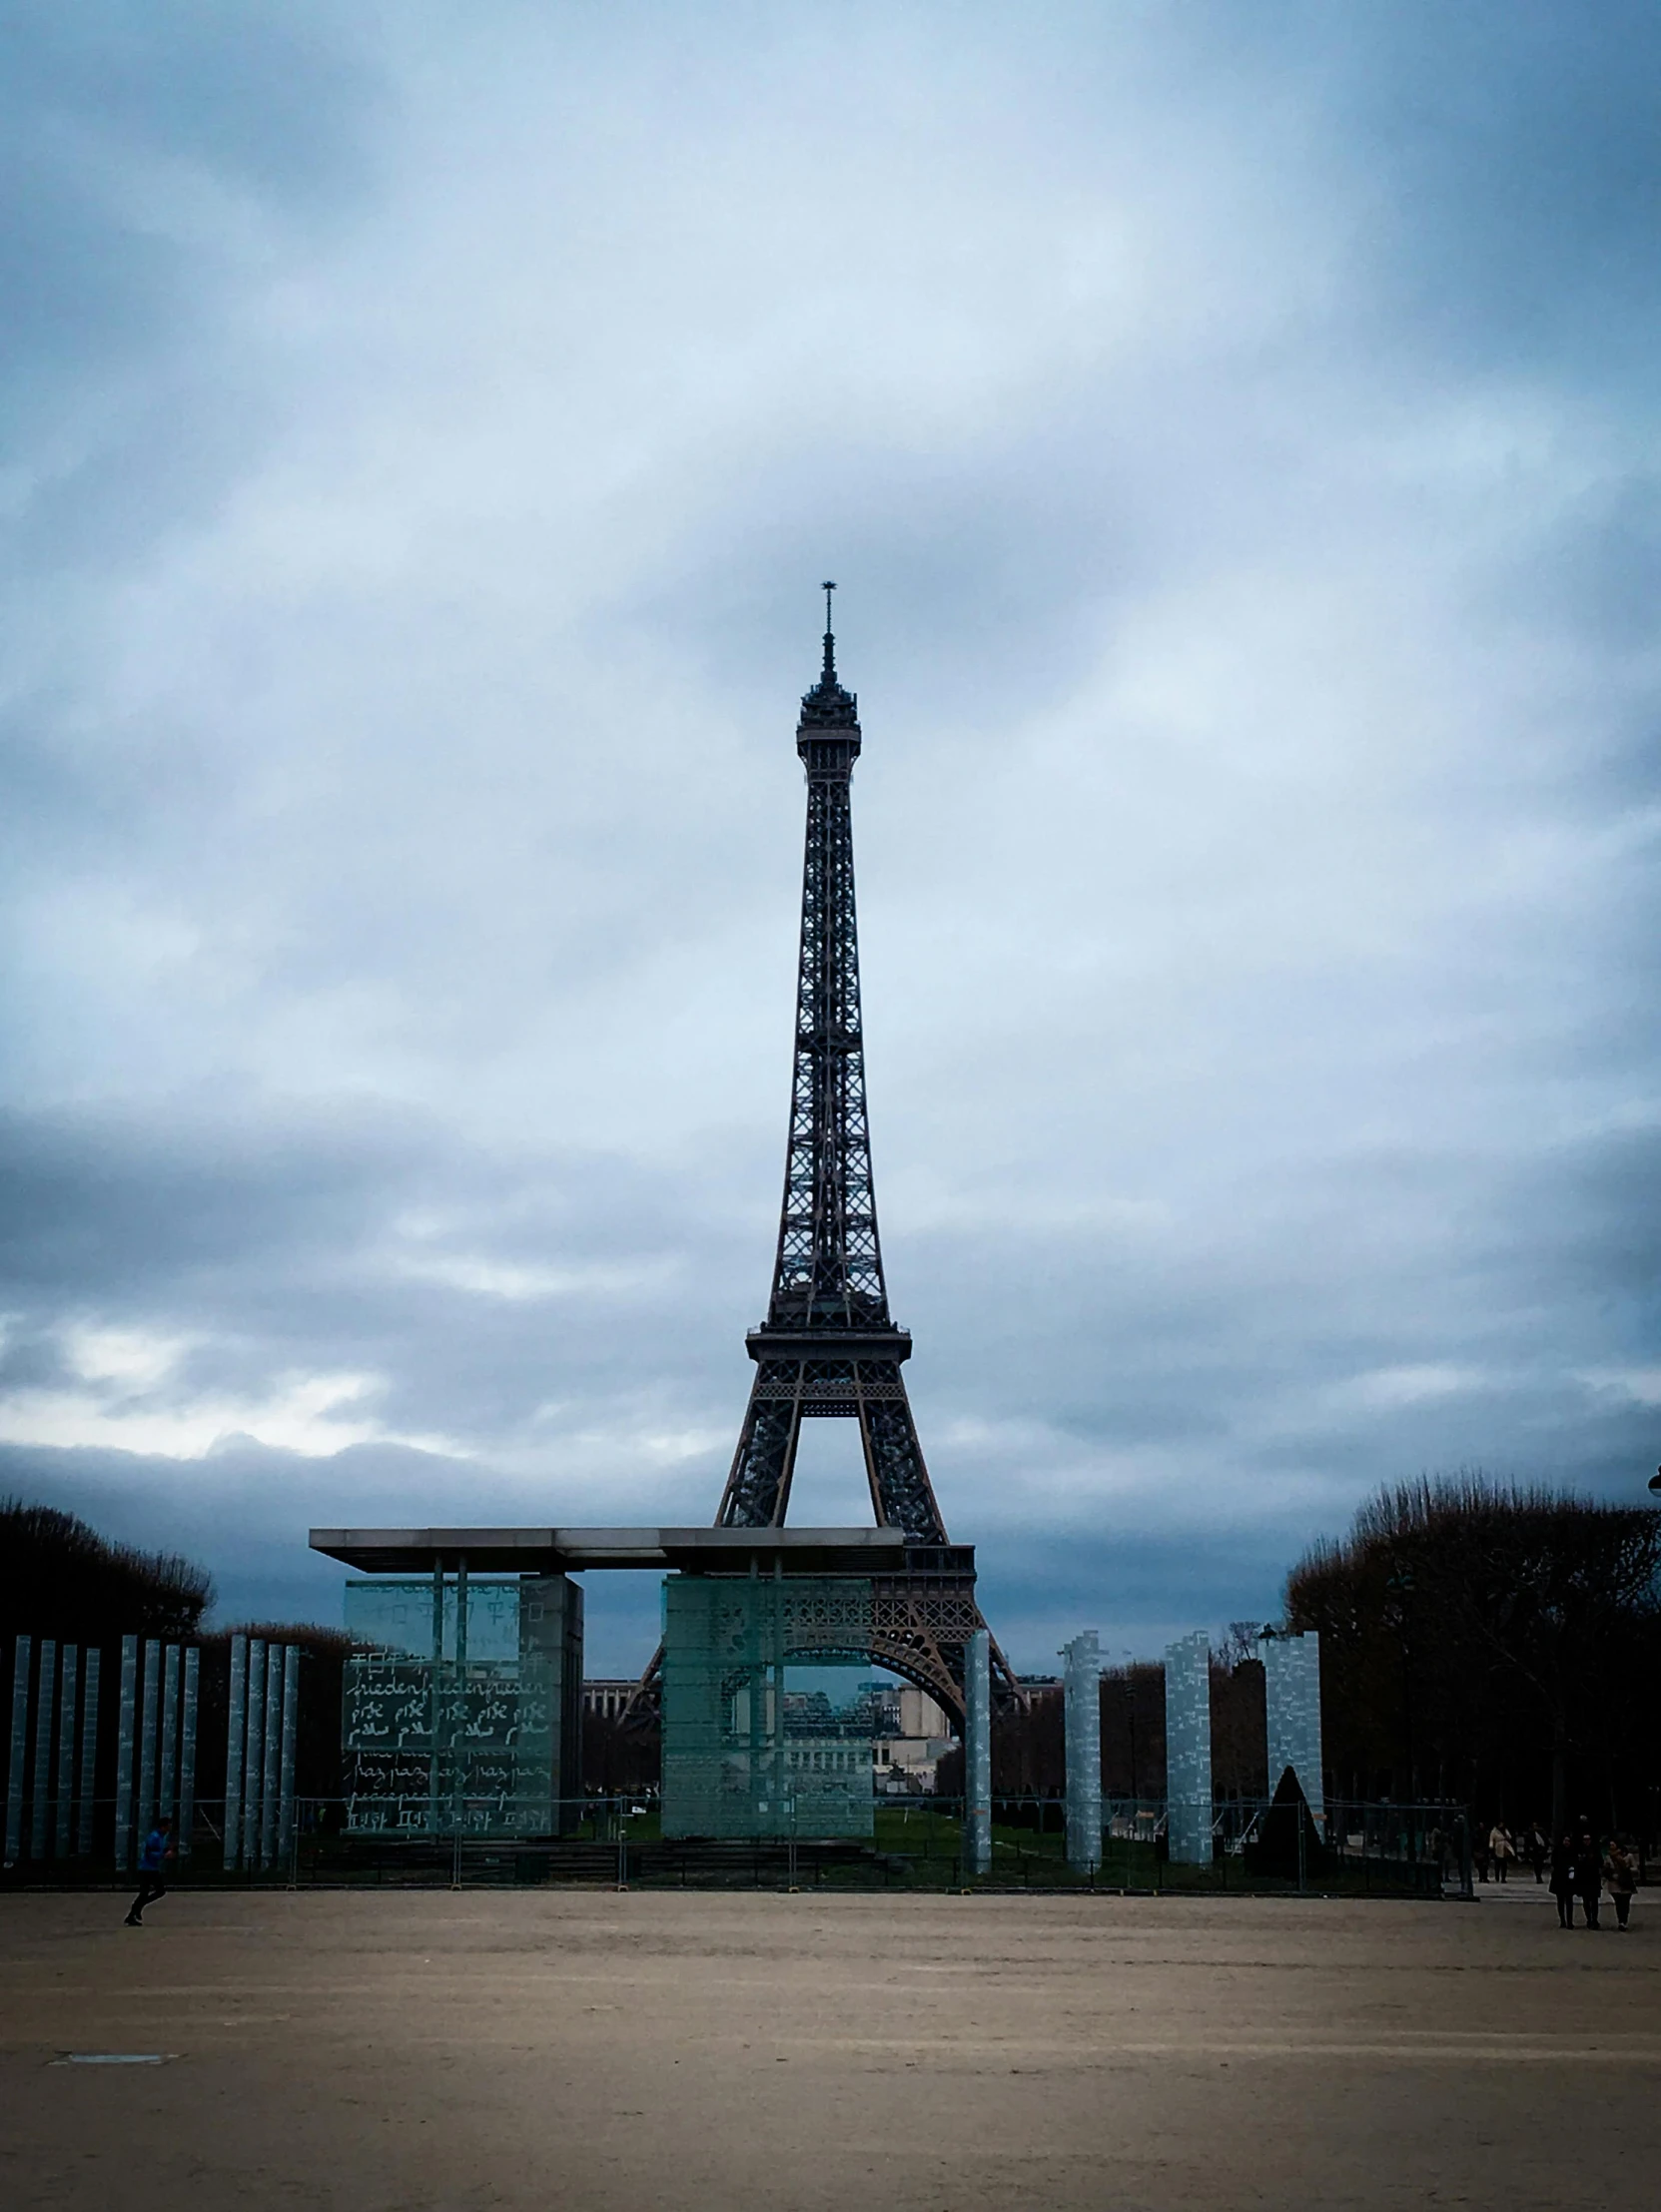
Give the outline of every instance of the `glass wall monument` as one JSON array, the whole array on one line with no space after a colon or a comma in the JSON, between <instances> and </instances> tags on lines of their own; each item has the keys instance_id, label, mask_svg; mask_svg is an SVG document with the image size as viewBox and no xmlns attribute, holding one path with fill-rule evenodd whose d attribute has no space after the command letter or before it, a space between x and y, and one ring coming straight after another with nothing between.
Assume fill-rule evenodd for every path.
<instances>
[{"instance_id":1,"label":"glass wall monument","mask_svg":"<svg viewBox=\"0 0 1661 2212\"><path fill-rule=\"evenodd\" d=\"M864 1578L676 1575L664 1583L662 1683L662 1834L667 1838L869 1838L873 1835L875 1738L880 1724L879 1701L864 1683L853 1701L835 1706L823 1688L791 1689L792 1671L871 1670L872 1584Z\"/></svg>"},{"instance_id":2,"label":"glass wall monument","mask_svg":"<svg viewBox=\"0 0 1661 2212\"><path fill-rule=\"evenodd\" d=\"M581 1799L582 1600L580 1587L563 1576L470 1577L463 1573L348 1580L345 1619L356 1648L345 1669L343 1728L350 1829L362 1833L419 1835L561 1833L575 1826Z\"/></svg>"}]
</instances>

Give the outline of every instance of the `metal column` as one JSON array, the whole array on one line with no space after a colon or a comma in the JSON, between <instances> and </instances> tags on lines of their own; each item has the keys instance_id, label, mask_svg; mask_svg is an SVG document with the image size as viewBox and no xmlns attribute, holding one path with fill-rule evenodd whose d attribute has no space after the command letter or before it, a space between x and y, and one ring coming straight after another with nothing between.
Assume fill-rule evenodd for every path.
<instances>
[{"instance_id":1,"label":"metal column","mask_svg":"<svg viewBox=\"0 0 1661 2212\"><path fill-rule=\"evenodd\" d=\"M192 1645L185 1650L183 1668L183 1706L180 1741L179 1815L176 1833L179 1858L191 1855L194 1824L197 1727L200 1651Z\"/></svg>"},{"instance_id":2,"label":"metal column","mask_svg":"<svg viewBox=\"0 0 1661 2212\"><path fill-rule=\"evenodd\" d=\"M56 1856L67 1859L71 1852L74 1772L76 1699L79 1654L76 1646L66 1645L61 1648L58 1731L55 1842Z\"/></svg>"},{"instance_id":3,"label":"metal column","mask_svg":"<svg viewBox=\"0 0 1661 2212\"><path fill-rule=\"evenodd\" d=\"M1202 1629L1166 1648L1164 1670L1167 1755L1167 1843L1169 1860L1175 1864L1211 1865L1214 1861L1213 1822L1214 1818L1210 1691L1210 1651L1208 1634Z\"/></svg>"},{"instance_id":4,"label":"metal column","mask_svg":"<svg viewBox=\"0 0 1661 2212\"><path fill-rule=\"evenodd\" d=\"M228 1868L238 1867L242 1861L243 1784L247 1710L248 1638L239 1632L231 1640L223 1845L223 1864Z\"/></svg>"},{"instance_id":5,"label":"metal column","mask_svg":"<svg viewBox=\"0 0 1661 2212\"><path fill-rule=\"evenodd\" d=\"M39 1672L36 1692L35 1737L31 1795L30 1855L37 1861L45 1858L47 1850L52 1765L51 1757L57 1645L52 1639L43 1639L40 1648Z\"/></svg>"},{"instance_id":6,"label":"metal column","mask_svg":"<svg viewBox=\"0 0 1661 2212\"><path fill-rule=\"evenodd\" d=\"M27 1719L32 1650L32 1638L25 1633L15 1638L12 1695L12 1722L7 1783L4 1860L7 1865L15 1864L21 1854L24 1772L27 1748Z\"/></svg>"},{"instance_id":7,"label":"metal column","mask_svg":"<svg viewBox=\"0 0 1661 2212\"><path fill-rule=\"evenodd\" d=\"M764 1798L767 1719L763 1670L763 1631L758 1589L760 1579L758 1565L752 1559L750 1571L751 1604L743 1626L748 1760L746 1774L749 1802L749 1831L752 1836L758 1833L757 1823Z\"/></svg>"},{"instance_id":8,"label":"metal column","mask_svg":"<svg viewBox=\"0 0 1661 2212\"><path fill-rule=\"evenodd\" d=\"M175 1812L178 1736L178 1700L180 1676L180 1651L177 1645L170 1644L165 1648L160 1744L159 1811L171 1817Z\"/></svg>"},{"instance_id":9,"label":"metal column","mask_svg":"<svg viewBox=\"0 0 1661 2212\"><path fill-rule=\"evenodd\" d=\"M244 1771L241 1847L243 1863L251 1870L257 1867L260 1827L260 1803L264 1769L263 1742L265 1680L267 1665L267 1648L263 1639L249 1639L246 1753Z\"/></svg>"},{"instance_id":10,"label":"metal column","mask_svg":"<svg viewBox=\"0 0 1661 2212\"><path fill-rule=\"evenodd\" d=\"M1067 1862L1078 1871L1093 1872L1102 1862L1102 1808L1100 1738L1101 1663L1098 1632L1082 1632L1062 1651L1066 1661L1064 1703Z\"/></svg>"},{"instance_id":11,"label":"metal column","mask_svg":"<svg viewBox=\"0 0 1661 2212\"><path fill-rule=\"evenodd\" d=\"M141 1703L141 1723L139 1737L139 1781L136 1828L140 1838L147 1836L154 1822L156 1810L156 1760L158 1707L161 1666L161 1645L157 1639L145 1642Z\"/></svg>"},{"instance_id":12,"label":"metal column","mask_svg":"<svg viewBox=\"0 0 1661 2212\"><path fill-rule=\"evenodd\" d=\"M133 1792L134 1748L137 1699L138 1639L133 1635L122 1638L122 1650L116 1790L114 1858L118 1869L127 1869L133 1865Z\"/></svg>"},{"instance_id":13,"label":"metal column","mask_svg":"<svg viewBox=\"0 0 1661 2212\"><path fill-rule=\"evenodd\" d=\"M262 1868L271 1864L276 1854L282 1739L283 1659L285 1647L273 1644L267 1649L265 1710L263 1733L264 1752L260 1828L260 1863Z\"/></svg>"},{"instance_id":14,"label":"metal column","mask_svg":"<svg viewBox=\"0 0 1661 2212\"><path fill-rule=\"evenodd\" d=\"M466 1756L466 1680L469 1602L467 1561L464 1553L457 1558L453 1688L446 1737L450 1774L452 1835L459 1838L465 1829L465 1785L468 1778L468 1762Z\"/></svg>"},{"instance_id":15,"label":"metal column","mask_svg":"<svg viewBox=\"0 0 1661 2212\"><path fill-rule=\"evenodd\" d=\"M278 1847L279 1860L292 1866L295 1831L295 1793L301 1648L292 1645L286 1648L284 1669Z\"/></svg>"},{"instance_id":16,"label":"metal column","mask_svg":"<svg viewBox=\"0 0 1661 2212\"><path fill-rule=\"evenodd\" d=\"M1265 1669L1268 1784L1271 1795L1286 1768L1291 1768L1317 1826L1324 1820L1318 1633L1312 1631L1295 1635L1262 1637L1257 1650Z\"/></svg>"},{"instance_id":17,"label":"metal column","mask_svg":"<svg viewBox=\"0 0 1661 2212\"><path fill-rule=\"evenodd\" d=\"M432 1584L432 1639L430 1689L430 1729L427 1833L432 1836L440 1834L441 1742L444 1704L442 1687L444 1579L441 1563L434 1563Z\"/></svg>"},{"instance_id":18,"label":"metal column","mask_svg":"<svg viewBox=\"0 0 1661 2212\"><path fill-rule=\"evenodd\" d=\"M965 1874L986 1875L992 1870L991 1686L990 1634L984 1627L971 1634L966 1653L965 1791L966 1795L963 1841Z\"/></svg>"},{"instance_id":19,"label":"metal column","mask_svg":"<svg viewBox=\"0 0 1661 2212\"><path fill-rule=\"evenodd\" d=\"M770 1744L770 1785L774 1833L785 1833L785 1814L788 1807L790 1832L794 1835L795 1791L788 1770L786 1731L786 1634L782 1562L775 1556L767 1611Z\"/></svg>"},{"instance_id":20,"label":"metal column","mask_svg":"<svg viewBox=\"0 0 1661 2212\"><path fill-rule=\"evenodd\" d=\"M80 1804L77 1837L77 1854L89 1855L93 1849L96 1795L101 1652L93 1647L85 1653L82 1724Z\"/></svg>"}]
</instances>

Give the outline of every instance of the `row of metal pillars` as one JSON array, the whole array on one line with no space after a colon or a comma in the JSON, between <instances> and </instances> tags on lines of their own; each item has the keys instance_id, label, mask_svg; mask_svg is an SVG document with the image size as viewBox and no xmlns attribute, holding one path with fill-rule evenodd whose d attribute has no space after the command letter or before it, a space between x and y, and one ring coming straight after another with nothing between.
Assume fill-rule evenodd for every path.
<instances>
[{"instance_id":1,"label":"row of metal pillars","mask_svg":"<svg viewBox=\"0 0 1661 2212\"><path fill-rule=\"evenodd\" d=\"M295 1780L299 1701L300 1649L238 1634L232 1638L228 1713L224 1860L227 1867L268 1867L292 1857L295 1830Z\"/></svg>"},{"instance_id":2,"label":"row of metal pillars","mask_svg":"<svg viewBox=\"0 0 1661 2212\"><path fill-rule=\"evenodd\" d=\"M98 1847L97 1789L103 1654L100 1649L19 1635L14 1644L4 1835L4 1864L91 1856ZM163 1818L173 1821L177 1856L191 1856L195 1828L201 1654L199 1648L129 1636L121 1639L113 1804L107 1803L113 1860L119 1871L134 1866L137 1843ZM269 1866L288 1852L293 1837L300 1650L238 1635L232 1639L226 1778L225 1863Z\"/></svg>"},{"instance_id":3,"label":"row of metal pillars","mask_svg":"<svg viewBox=\"0 0 1661 2212\"><path fill-rule=\"evenodd\" d=\"M90 1854L93 1848L101 1652L47 1639L40 1643L37 1667L32 1636L18 1635L14 1643L11 1722L5 1810L4 1862L14 1866L26 1850L32 1859ZM32 1672L34 1727L30 1728Z\"/></svg>"}]
</instances>

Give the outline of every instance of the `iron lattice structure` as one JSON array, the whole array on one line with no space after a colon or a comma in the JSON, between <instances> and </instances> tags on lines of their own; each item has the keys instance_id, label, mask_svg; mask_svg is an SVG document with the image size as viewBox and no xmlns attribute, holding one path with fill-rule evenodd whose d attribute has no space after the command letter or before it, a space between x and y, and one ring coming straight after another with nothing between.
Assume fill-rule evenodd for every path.
<instances>
[{"instance_id":1,"label":"iron lattice structure","mask_svg":"<svg viewBox=\"0 0 1661 2212\"><path fill-rule=\"evenodd\" d=\"M875 1201L864 1068L851 812L851 775L862 745L856 698L837 679L828 586L821 678L803 698L796 745L806 773L807 809L791 1110L781 1218L767 1318L745 1341L756 1372L716 1525L759 1528L785 1523L802 1420L841 1416L857 1420L876 1524L897 1527L909 1538L906 1574L876 1582L872 1656L920 1684L961 1716L965 1646L982 1623L974 1593L973 1551L951 1545L921 1449L902 1372L912 1339L890 1319ZM1014 1678L994 1645L994 1671L1013 1694Z\"/></svg>"}]
</instances>

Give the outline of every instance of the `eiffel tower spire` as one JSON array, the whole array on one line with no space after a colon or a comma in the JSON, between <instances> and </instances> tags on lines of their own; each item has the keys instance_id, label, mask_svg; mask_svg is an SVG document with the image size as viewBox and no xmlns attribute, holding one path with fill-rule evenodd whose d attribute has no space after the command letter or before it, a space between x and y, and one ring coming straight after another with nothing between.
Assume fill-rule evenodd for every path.
<instances>
[{"instance_id":1,"label":"eiffel tower spire","mask_svg":"<svg viewBox=\"0 0 1661 2212\"><path fill-rule=\"evenodd\" d=\"M876 1521L929 1546L949 1541L916 1433L900 1367L911 1351L910 1335L890 1321L874 1195L863 1055L850 797L852 768L863 744L855 698L836 677L829 583L821 679L803 698L796 745L806 773L807 809L792 1097L781 1221L767 1319L746 1338L757 1371L717 1525L753 1528L785 1522L801 1420L818 1415L856 1418Z\"/></svg>"},{"instance_id":2,"label":"eiffel tower spire","mask_svg":"<svg viewBox=\"0 0 1661 2212\"><path fill-rule=\"evenodd\" d=\"M811 726L815 728L844 728L854 732L854 755L860 750L856 697L841 686L835 668L831 597L837 585L828 579L822 586L826 596L826 628L823 640L823 663L819 683L803 697L801 723L798 734L798 749L801 745L801 730Z\"/></svg>"}]
</instances>

